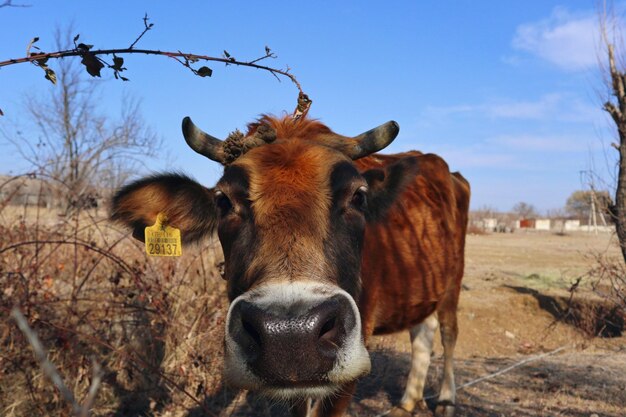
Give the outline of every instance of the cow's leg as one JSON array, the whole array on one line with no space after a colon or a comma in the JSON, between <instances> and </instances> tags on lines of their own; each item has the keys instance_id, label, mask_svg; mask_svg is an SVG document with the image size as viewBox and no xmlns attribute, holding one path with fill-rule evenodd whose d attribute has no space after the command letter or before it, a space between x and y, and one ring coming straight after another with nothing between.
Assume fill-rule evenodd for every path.
<instances>
[{"instance_id":1,"label":"cow's leg","mask_svg":"<svg viewBox=\"0 0 626 417\"><path fill-rule=\"evenodd\" d=\"M440 311L439 315L441 327L441 336L444 353L444 366L440 392L436 409L435 415L443 417L453 417L455 410L455 404L456 390L454 378L453 356L458 333L457 317L455 304L454 308Z\"/></svg>"},{"instance_id":2,"label":"cow's leg","mask_svg":"<svg viewBox=\"0 0 626 417\"><path fill-rule=\"evenodd\" d=\"M415 411L427 409L423 394L432 351L434 336L438 326L437 314L434 313L429 316L421 323L413 327L410 331L412 350L411 368L409 374L405 391L399 406L393 408L387 415L393 417L397 417L410 416Z\"/></svg>"},{"instance_id":3,"label":"cow's leg","mask_svg":"<svg viewBox=\"0 0 626 417\"><path fill-rule=\"evenodd\" d=\"M356 383L354 382L344 385L339 393L333 396L316 402L312 414L313 417L340 417L344 415L349 405L356 388Z\"/></svg>"}]
</instances>

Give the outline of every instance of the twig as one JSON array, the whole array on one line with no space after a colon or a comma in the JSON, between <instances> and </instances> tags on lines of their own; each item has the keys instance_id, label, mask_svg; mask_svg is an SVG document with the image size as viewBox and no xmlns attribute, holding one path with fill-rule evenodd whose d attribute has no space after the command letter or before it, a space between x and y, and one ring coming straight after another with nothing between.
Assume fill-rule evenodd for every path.
<instances>
[{"instance_id":1,"label":"twig","mask_svg":"<svg viewBox=\"0 0 626 417\"><path fill-rule=\"evenodd\" d=\"M457 388L457 391L468 387L476 384L485 380L491 379L497 376L501 375L521 366L555 354L564 350L570 346L566 345L558 348L554 350L530 357L523 360L507 367L496 372L468 382L461 385Z\"/></svg>"},{"instance_id":2,"label":"twig","mask_svg":"<svg viewBox=\"0 0 626 417\"><path fill-rule=\"evenodd\" d=\"M53 383L59 390L64 398L72 407L74 414L78 414L80 412L80 408L76 402L73 394L64 383L55 366L48 359L44 348L36 334L30 327L26 319L20 311L16 307L11 311L11 315L17 323L18 326L27 339L33 350L36 358L39 362L45 374L51 379Z\"/></svg>"},{"instance_id":3,"label":"twig","mask_svg":"<svg viewBox=\"0 0 626 417\"><path fill-rule=\"evenodd\" d=\"M134 274L135 272L132 267L121 258L105 250L84 242L79 241L57 240L34 240L32 241L25 241L16 243L0 249L0 254L1 254L7 251L16 249L22 246L37 244L47 244L70 245L75 245L98 253L106 257L114 262L130 274Z\"/></svg>"},{"instance_id":4,"label":"twig","mask_svg":"<svg viewBox=\"0 0 626 417\"><path fill-rule=\"evenodd\" d=\"M106 348L119 354L128 360L130 365L139 372L145 371L139 365L149 369L154 372L170 386L178 390L198 405L207 415L216 417L216 414L211 411L204 402L194 396L183 386L177 383L157 366L152 365L148 360L142 358L139 352L133 352L138 354L134 355L126 353L118 347L116 347L99 338L89 334L80 332L75 329L59 325L39 318L38 322L56 329L68 332L89 340L90 342Z\"/></svg>"},{"instance_id":5,"label":"twig","mask_svg":"<svg viewBox=\"0 0 626 417\"><path fill-rule=\"evenodd\" d=\"M41 415L45 415L45 412L42 406L35 396L35 391L31 377L28 371L21 366L14 358L10 356L4 355L0 353L0 359L11 362L23 375L28 389L31 401L36 408L37 408Z\"/></svg>"},{"instance_id":6,"label":"twig","mask_svg":"<svg viewBox=\"0 0 626 417\"><path fill-rule=\"evenodd\" d=\"M496 372L489 374L465 383L457 387L455 391L459 391L484 381L491 379L508 372L516 368L528 363L533 362L538 360L555 354L566 349L570 345L566 345L558 348L549 352L544 353L527 358L519 362L513 364ZM427 400L436 398L438 397L435 395L425 397Z\"/></svg>"},{"instance_id":7,"label":"twig","mask_svg":"<svg viewBox=\"0 0 626 417\"><path fill-rule=\"evenodd\" d=\"M280 81L280 76L287 78L298 87L299 97L306 97L299 82L294 75L290 73L290 68L281 69L259 64L265 59L277 57L268 46L265 46L265 54L255 59L244 61L238 60L225 51L223 57L216 57L191 53L185 53L181 51L174 52L149 49L133 49L136 45L155 24L149 23L147 13L143 19L144 26L143 30L131 45L127 48L101 49L91 50L93 46L82 43L75 44L80 35L74 36L74 49L52 52L42 52L34 44L40 40L37 36L29 43L25 57L0 61L0 68L6 66L29 62L42 68L45 73L45 78L55 84L57 80L55 72L46 64L49 59L57 59L67 57L78 56L82 58L81 64L85 66L87 71L91 76L100 77L101 69L106 67L112 70L115 78L125 81L129 79L119 74L125 70L123 58L116 55L133 54L158 55L172 58L190 70L193 74L203 77L211 77L213 69L203 66L197 69L191 65L199 61L221 62L227 65L241 66L263 70L268 72ZM294 120L302 117L308 110L307 106L303 112L299 101L298 106L294 112ZM113 54L113 64L106 62L100 56ZM31 47L40 51L35 53L30 52ZM10 5L10 1L6 1L4 5ZM0 109L0 116L4 115ZM312 104L309 99L308 106Z\"/></svg>"},{"instance_id":8,"label":"twig","mask_svg":"<svg viewBox=\"0 0 626 417\"><path fill-rule=\"evenodd\" d=\"M146 13L143 19L144 25L144 29L142 32L136 39L129 47L129 49L133 49L133 48L145 34L148 31L155 25L152 23L149 24L147 23L149 19L147 13Z\"/></svg>"},{"instance_id":9,"label":"twig","mask_svg":"<svg viewBox=\"0 0 626 417\"><path fill-rule=\"evenodd\" d=\"M300 91L297 102L297 106L292 115L293 120L297 120L303 118L305 118L312 104L312 100L305 94L301 91Z\"/></svg>"},{"instance_id":10,"label":"twig","mask_svg":"<svg viewBox=\"0 0 626 417\"><path fill-rule=\"evenodd\" d=\"M268 46L265 46L265 55L249 62L253 64L255 63L262 60L269 58L277 58L276 54L274 54Z\"/></svg>"},{"instance_id":11,"label":"twig","mask_svg":"<svg viewBox=\"0 0 626 417\"><path fill-rule=\"evenodd\" d=\"M79 417L88 417L90 413L90 409L97 394L101 380L101 368L94 360L93 376L86 403L82 407L77 403L73 394L65 384L54 364L48 359L44 348L36 334L30 327L24 315L16 307L10 312L20 329L26 337L34 352L36 358L39 362L45 374L50 378L53 383L61 393L65 400L71 405L73 414Z\"/></svg>"},{"instance_id":12,"label":"twig","mask_svg":"<svg viewBox=\"0 0 626 417\"><path fill-rule=\"evenodd\" d=\"M100 364L94 359L92 359L92 380L87 397L81 409L80 417L88 417L95 401L101 382L103 373Z\"/></svg>"},{"instance_id":13,"label":"twig","mask_svg":"<svg viewBox=\"0 0 626 417\"><path fill-rule=\"evenodd\" d=\"M289 72L289 69L283 70L262 65L252 62L233 60L229 58L223 58L191 53L165 51L146 49L116 48L118 49L101 49L88 51L94 55L108 55L115 54L119 55L126 54L141 54L165 56L171 58L182 58L190 62L194 62L199 60L219 62L231 65L250 67L270 72L274 75L278 74L291 80L296 86L300 92L304 91L294 75ZM56 59L74 56L81 56L85 52L74 49L45 53L19 58L9 59L4 61L0 61L0 68L11 65L48 59Z\"/></svg>"},{"instance_id":14,"label":"twig","mask_svg":"<svg viewBox=\"0 0 626 417\"><path fill-rule=\"evenodd\" d=\"M12 0L5 0L4 3L0 4L0 8L7 7L19 7L26 8L31 7L31 5L23 4L14 4L13 5Z\"/></svg>"}]
</instances>

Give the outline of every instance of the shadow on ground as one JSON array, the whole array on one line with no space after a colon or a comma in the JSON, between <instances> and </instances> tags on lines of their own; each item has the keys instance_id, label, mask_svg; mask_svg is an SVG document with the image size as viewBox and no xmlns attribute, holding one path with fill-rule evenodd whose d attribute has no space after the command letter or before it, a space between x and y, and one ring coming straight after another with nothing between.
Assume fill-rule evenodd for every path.
<instances>
[{"instance_id":1,"label":"shadow on ground","mask_svg":"<svg viewBox=\"0 0 626 417\"><path fill-rule=\"evenodd\" d=\"M539 304L539 307L552 315L556 321L561 321L571 325L582 331L592 337L596 336L603 337L621 337L625 327L625 319L623 313L617 306L611 307L601 300L589 298L577 297L572 298L561 296L553 296L544 294L534 289L518 286L504 285L504 287L521 294L528 294L535 298Z\"/></svg>"},{"instance_id":2,"label":"shadow on ground","mask_svg":"<svg viewBox=\"0 0 626 417\"><path fill-rule=\"evenodd\" d=\"M572 351L563 356L546 358L514 369L506 373L459 391L457 399L457 417L497 417L504 416L529 417L562 415L572 417L588 417L592 412L605 417L623 417L626 401L626 381L622 377L624 369L607 372L612 363L598 364L595 358ZM409 367L409 354L385 350L372 352L373 372L361 381L349 410L350 416L375 416L387 410L401 398ZM204 399L204 406L211 414L200 408L191 411L186 417L198 417L208 415L277 417L290 415L284 404L274 404L267 399L252 393L240 393L223 388L214 395ZM458 386L512 365L517 362L510 358L496 358L488 359L477 358L456 361L456 376ZM435 394L442 369L442 360L434 357L427 381L426 396ZM434 408L434 400L429 400L429 406Z\"/></svg>"}]
</instances>

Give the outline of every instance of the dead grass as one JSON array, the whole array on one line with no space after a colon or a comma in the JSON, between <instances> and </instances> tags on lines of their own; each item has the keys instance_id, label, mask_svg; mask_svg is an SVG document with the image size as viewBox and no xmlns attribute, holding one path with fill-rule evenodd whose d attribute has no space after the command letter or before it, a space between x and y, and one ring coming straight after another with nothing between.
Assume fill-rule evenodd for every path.
<instances>
[{"instance_id":1,"label":"dead grass","mask_svg":"<svg viewBox=\"0 0 626 417\"><path fill-rule=\"evenodd\" d=\"M221 256L219 248L213 243L185 250L185 257L170 259L147 258L142 247L95 213L84 213L80 217L64 218L41 209L3 214L0 229L0 307L2 318L0 329L0 370L0 414L4 416L49 415L67 415L70 410L34 360L30 347L9 317L9 312L15 305L21 309L48 349L50 359L57 365L77 400L85 399L91 376L91 359L95 358L105 369L104 381L94 408L94 415L146 415L168 411L179 412L197 406L202 408L205 395L213 392L220 383L224 313L223 285L215 267Z\"/></svg>"},{"instance_id":2,"label":"dead grass","mask_svg":"<svg viewBox=\"0 0 626 417\"><path fill-rule=\"evenodd\" d=\"M70 409L35 361L31 349L7 313L18 305L42 340L77 400L82 401L90 384L92 358L96 359L106 372L93 412L99 416L286 416L286 409L252 393L233 391L221 385L223 333L227 301L217 265L222 259L219 246L212 242L186 249L182 258L147 258L141 246L104 219L104 213L86 212L79 217L65 218L42 209L4 208L0 214L0 416L66 416ZM568 295L566 290L573 280L591 266L588 252L611 247L608 236L513 234L490 234L468 236L467 271L459 315L461 332L457 352L457 384L461 384L496 371L532 355L565 345L570 346L564 353L522 367L459 392L458 416L591 416L626 416L626 343L624 337L614 337L610 341L584 338L568 321L557 321L550 304ZM401 397L409 365L408 336L402 334L377 338L372 344L374 372L360 383L350 415L370 416L386 410ZM440 344L429 375L428 391L435 394L442 365Z\"/></svg>"},{"instance_id":3,"label":"dead grass","mask_svg":"<svg viewBox=\"0 0 626 417\"><path fill-rule=\"evenodd\" d=\"M487 233L484 229L484 228L476 226L477 225L469 224L467 230L467 234L472 235L486 235Z\"/></svg>"}]
</instances>

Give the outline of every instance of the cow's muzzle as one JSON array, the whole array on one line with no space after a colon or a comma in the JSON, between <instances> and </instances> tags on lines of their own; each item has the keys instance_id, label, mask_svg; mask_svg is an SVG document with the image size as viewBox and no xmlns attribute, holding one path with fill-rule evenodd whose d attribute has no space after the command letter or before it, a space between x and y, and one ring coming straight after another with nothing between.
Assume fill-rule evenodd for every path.
<instances>
[{"instance_id":1,"label":"cow's muzzle","mask_svg":"<svg viewBox=\"0 0 626 417\"><path fill-rule=\"evenodd\" d=\"M331 286L298 283L281 285L275 284L242 296L232 302L227 321L226 338L226 376L231 384L243 388L269 391L276 395L292 397L311 391L327 394L339 388L341 384L355 379L369 371L369 357L363 344L359 313L353 298L343 290Z\"/></svg>"}]
</instances>

